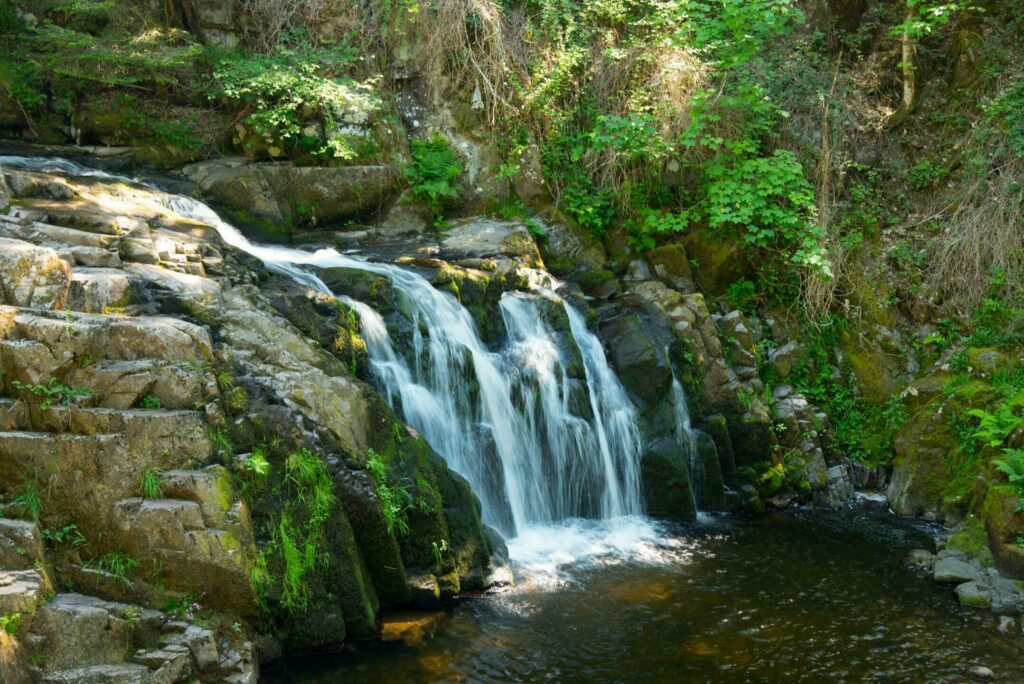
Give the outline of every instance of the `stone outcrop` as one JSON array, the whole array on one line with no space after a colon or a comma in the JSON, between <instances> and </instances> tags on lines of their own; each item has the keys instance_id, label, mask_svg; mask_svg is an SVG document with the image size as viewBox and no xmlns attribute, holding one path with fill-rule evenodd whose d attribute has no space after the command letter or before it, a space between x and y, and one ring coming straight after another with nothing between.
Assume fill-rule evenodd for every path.
<instances>
[{"instance_id":1,"label":"stone outcrop","mask_svg":"<svg viewBox=\"0 0 1024 684\"><path fill-rule=\"evenodd\" d=\"M290 225L322 227L341 224L348 219L363 217L386 209L397 194L396 189L397 178L390 167L381 165L373 166L319 167L296 166L290 163L254 162L239 158L196 163L186 167L182 172L219 206L262 220Z\"/></svg>"}]
</instances>

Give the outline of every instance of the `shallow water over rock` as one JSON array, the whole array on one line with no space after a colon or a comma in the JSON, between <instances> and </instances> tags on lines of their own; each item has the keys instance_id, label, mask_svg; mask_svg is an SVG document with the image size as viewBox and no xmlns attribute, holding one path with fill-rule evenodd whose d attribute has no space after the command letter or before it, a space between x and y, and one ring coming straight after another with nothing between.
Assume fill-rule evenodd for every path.
<instances>
[{"instance_id":1,"label":"shallow water over rock","mask_svg":"<svg viewBox=\"0 0 1024 684\"><path fill-rule=\"evenodd\" d=\"M570 548L562 545L565 564L555 574L541 552L530 555L513 540L510 549L531 564L519 586L502 594L469 601L443 615L433 638L413 642L392 642L363 647L350 654L293 661L269 680L295 682L582 681L713 681L724 682L841 681L970 682L969 670L980 665L993 669L999 681L1024 681L1020 632L1001 634L995 614L961 608L952 594L908 572L903 565L908 550L928 544L927 531L897 520L883 510L865 508L852 511L776 513L753 520L714 519L689 527L657 527L634 519L629 542L615 541L613 530L599 529L587 538L585 522L564 533L578 542ZM558 528L536 538L558 539ZM644 537L643 526L656 534Z\"/></svg>"}]
</instances>

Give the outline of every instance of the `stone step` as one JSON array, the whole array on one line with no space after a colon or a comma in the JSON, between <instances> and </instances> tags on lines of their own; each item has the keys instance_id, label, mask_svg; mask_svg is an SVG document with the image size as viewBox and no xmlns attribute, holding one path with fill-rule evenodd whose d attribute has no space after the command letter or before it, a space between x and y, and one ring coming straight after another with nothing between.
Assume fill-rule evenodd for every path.
<instances>
[{"instance_id":1,"label":"stone step","mask_svg":"<svg viewBox=\"0 0 1024 684\"><path fill-rule=\"evenodd\" d=\"M254 553L246 510L241 504L231 506L232 511L226 515L224 528L209 527L198 502L177 499L148 500L134 497L116 502L111 520L111 534L116 536L118 547L137 558L159 559L162 569L161 581L170 589L184 591L192 587L202 587L211 603L225 609L246 610L252 598L247 559Z\"/></svg>"},{"instance_id":2,"label":"stone step","mask_svg":"<svg viewBox=\"0 0 1024 684\"><path fill-rule=\"evenodd\" d=\"M168 470L159 475L162 492L165 496L194 502L198 504L204 520L208 526L218 527L238 519L239 515L236 511L236 503L232 501L230 474L224 466L214 465L200 470Z\"/></svg>"},{"instance_id":3,"label":"stone step","mask_svg":"<svg viewBox=\"0 0 1024 684\"><path fill-rule=\"evenodd\" d=\"M57 251L60 256L71 263L76 267L99 268L120 268L122 263L118 252L94 247L75 246L71 247L56 246ZM66 306L74 310L78 310L69 305Z\"/></svg>"},{"instance_id":4,"label":"stone step","mask_svg":"<svg viewBox=\"0 0 1024 684\"><path fill-rule=\"evenodd\" d=\"M177 318L158 316L123 317L85 313L50 313L0 306L0 338L7 340L28 340L42 344L56 357L65 359L70 355L71 359L119 360L159 359L200 365L212 358L212 347L209 332L204 328Z\"/></svg>"},{"instance_id":5,"label":"stone step","mask_svg":"<svg viewBox=\"0 0 1024 684\"><path fill-rule=\"evenodd\" d=\"M70 310L91 313L102 313L109 307L123 307L131 302L133 292L131 284L126 274L115 268L76 268L73 272L66 305Z\"/></svg>"},{"instance_id":6,"label":"stone step","mask_svg":"<svg viewBox=\"0 0 1024 684\"><path fill-rule=\"evenodd\" d=\"M44 676L42 680L43 684L147 684L152 681L150 669L142 664L117 664L97 665L52 672ZM174 682L179 680L169 679L160 681Z\"/></svg>"},{"instance_id":7,"label":"stone step","mask_svg":"<svg viewBox=\"0 0 1024 684\"><path fill-rule=\"evenodd\" d=\"M35 652L47 654L43 664L54 676L66 670L122 663L127 655L148 644L159 642L164 619L161 613L129 604L111 601L75 593L63 593L55 596L52 601L38 609L31 623L30 634ZM133 668L149 671L147 667L133 664ZM78 681L71 679L57 679L56 681Z\"/></svg>"},{"instance_id":8,"label":"stone step","mask_svg":"<svg viewBox=\"0 0 1024 684\"><path fill-rule=\"evenodd\" d=\"M46 586L44 578L35 570L0 570L0 615L8 615L14 613L31 613L35 610L38 601Z\"/></svg>"},{"instance_id":9,"label":"stone step","mask_svg":"<svg viewBox=\"0 0 1024 684\"><path fill-rule=\"evenodd\" d=\"M118 246L119 238L114 235L98 234L73 228L48 224L43 222L7 217L0 217L0 233L20 239L48 245L89 247L116 251Z\"/></svg>"},{"instance_id":10,"label":"stone step","mask_svg":"<svg viewBox=\"0 0 1024 684\"><path fill-rule=\"evenodd\" d=\"M211 450L204 415L196 411L181 409L119 409L100 407L54 406L45 411L30 412L25 401L0 398L0 432L41 432L85 436L108 434L121 434L128 448L134 446L173 452L181 462L201 462L207 459Z\"/></svg>"}]
</instances>

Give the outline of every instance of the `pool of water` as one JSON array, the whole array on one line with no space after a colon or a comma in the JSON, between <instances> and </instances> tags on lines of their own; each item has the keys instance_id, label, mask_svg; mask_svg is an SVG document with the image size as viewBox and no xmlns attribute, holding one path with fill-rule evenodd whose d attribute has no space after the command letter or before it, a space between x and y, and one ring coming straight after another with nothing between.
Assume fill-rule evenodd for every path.
<instances>
[{"instance_id":1,"label":"pool of water","mask_svg":"<svg viewBox=\"0 0 1024 684\"><path fill-rule=\"evenodd\" d=\"M713 519L690 526L666 527L640 520L615 529L581 524L543 531L510 544L524 578L515 589L465 602L441 615L428 637L359 647L351 653L289 661L268 680L293 682L606 681L639 682L696 681L736 682L823 681L960 682L972 665L993 668L1000 681L1024 682L1024 661L1020 636L999 634L995 615L960 607L951 593L905 571L903 562L908 550L928 545L928 530L896 519L882 509L865 507L837 513L805 511L771 514L751 520Z\"/></svg>"}]
</instances>

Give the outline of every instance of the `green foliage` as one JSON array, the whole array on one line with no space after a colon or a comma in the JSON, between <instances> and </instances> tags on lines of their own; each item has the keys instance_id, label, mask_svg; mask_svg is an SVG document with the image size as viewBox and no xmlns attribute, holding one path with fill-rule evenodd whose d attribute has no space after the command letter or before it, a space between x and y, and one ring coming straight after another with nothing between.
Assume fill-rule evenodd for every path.
<instances>
[{"instance_id":1,"label":"green foliage","mask_svg":"<svg viewBox=\"0 0 1024 684\"><path fill-rule=\"evenodd\" d=\"M215 86L210 95L211 99L223 97L250 112L243 121L256 133L269 142L295 147L300 146L318 158L353 161L369 153L369 140L337 133L347 113L357 111L370 118L382 111L382 104L371 82L360 83L340 75L353 62L354 54L345 47L315 50L307 46L290 47L282 45L272 54L229 51L215 57L213 72ZM314 121L322 123L325 133L309 134L304 125Z\"/></svg>"},{"instance_id":2,"label":"green foliage","mask_svg":"<svg viewBox=\"0 0 1024 684\"><path fill-rule=\"evenodd\" d=\"M932 187L937 183L945 179L949 175L949 171L946 167L935 165L930 160L925 160L910 169L907 173L907 180L911 187L917 190L923 190Z\"/></svg>"},{"instance_id":3,"label":"green foliage","mask_svg":"<svg viewBox=\"0 0 1024 684\"><path fill-rule=\"evenodd\" d=\"M78 548L85 545L87 541L84 535L80 532L75 524L68 524L58 529L44 528L41 532L42 539L49 544L54 545L61 545L68 544L73 548Z\"/></svg>"},{"instance_id":4,"label":"green foliage","mask_svg":"<svg viewBox=\"0 0 1024 684\"><path fill-rule=\"evenodd\" d=\"M1013 80L996 96L986 104L984 109L986 121L1000 128L1005 134L1011 152L1019 157L1024 155L1024 77L1019 76Z\"/></svg>"},{"instance_id":5,"label":"green foliage","mask_svg":"<svg viewBox=\"0 0 1024 684\"><path fill-rule=\"evenodd\" d=\"M43 411L54 405L68 406L79 399L91 397L93 393L89 390L77 388L66 385L53 378L46 385L36 384L25 384L16 380L12 381L12 385L22 396L26 395L40 397L39 406Z\"/></svg>"},{"instance_id":6,"label":"green foliage","mask_svg":"<svg viewBox=\"0 0 1024 684\"><path fill-rule=\"evenodd\" d=\"M20 629L22 616L20 612L14 612L0 616L0 632L4 632L11 637L17 637Z\"/></svg>"},{"instance_id":7,"label":"green foliage","mask_svg":"<svg viewBox=\"0 0 1024 684\"><path fill-rule=\"evenodd\" d=\"M35 477L28 477L18 489L16 494L12 501L11 505L20 515L34 520L38 520L43 510L43 503L38 482Z\"/></svg>"},{"instance_id":8,"label":"green foliage","mask_svg":"<svg viewBox=\"0 0 1024 684\"><path fill-rule=\"evenodd\" d=\"M740 279L730 284L727 289L726 296L731 306L736 309L749 313L752 305L757 296L756 287L752 281L745 279Z\"/></svg>"},{"instance_id":9,"label":"green foliage","mask_svg":"<svg viewBox=\"0 0 1024 684\"><path fill-rule=\"evenodd\" d=\"M229 434L226 430L219 428L214 428L209 431L209 439L215 450L227 456L233 455L234 451L234 447Z\"/></svg>"},{"instance_id":10,"label":"green foliage","mask_svg":"<svg viewBox=\"0 0 1024 684\"><path fill-rule=\"evenodd\" d=\"M771 41L790 30L803 17L793 0L697 0L679 4L679 12L683 19L683 25L677 36L678 41L704 51L724 69L731 69L748 63Z\"/></svg>"},{"instance_id":11,"label":"green foliage","mask_svg":"<svg viewBox=\"0 0 1024 684\"><path fill-rule=\"evenodd\" d=\"M135 558L121 551L115 551L85 563L87 567L102 572L108 573L118 579L124 586L129 587L133 586L130 576L138 569L139 563Z\"/></svg>"},{"instance_id":12,"label":"green foliage","mask_svg":"<svg viewBox=\"0 0 1024 684\"><path fill-rule=\"evenodd\" d=\"M157 410L162 408L162 402L158 397L151 395L146 395L140 400L139 405L142 408L146 409Z\"/></svg>"},{"instance_id":13,"label":"green foliage","mask_svg":"<svg viewBox=\"0 0 1024 684\"><path fill-rule=\"evenodd\" d=\"M915 39L930 35L949 25L960 13L969 11L978 12L983 11L968 0L906 0L908 11L906 19L891 29L892 34L897 36L905 34L911 38Z\"/></svg>"},{"instance_id":14,"label":"green foliage","mask_svg":"<svg viewBox=\"0 0 1024 684\"><path fill-rule=\"evenodd\" d=\"M163 498L163 494L160 479L162 471L153 469L147 469L142 472L140 480L140 490L142 498L154 500Z\"/></svg>"},{"instance_id":15,"label":"green foliage","mask_svg":"<svg viewBox=\"0 0 1024 684\"><path fill-rule=\"evenodd\" d=\"M367 468L376 485L377 493L388 532L393 535L406 535L409 530L408 517L407 513L413 502L407 487L394 484L390 482L388 469L386 464L374 450L370 449L368 453Z\"/></svg>"},{"instance_id":16,"label":"green foliage","mask_svg":"<svg viewBox=\"0 0 1024 684\"><path fill-rule=\"evenodd\" d=\"M260 552L251 569L251 581L261 605L268 608L271 597L276 598L281 608L292 616L306 612L313 595L311 581L329 565L325 545L331 517L337 504L333 481L325 461L315 453L303 448L288 452L277 472L280 477L273 486L273 496L282 503L268 523L270 540ZM274 471L262 449L256 449L243 466L246 473L264 486Z\"/></svg>"},{"instance_id":17,"label":"green foliage","mask_svg":"<svg viewBox=\"0 0 1024 684\"><path fill-rule=\"evenodd\" d=\"M253 450L252 454L243 462L243 469L248 473L259 478L266 478L270 471L270 464L265 455L262 449L257 448Z\"/></svg>"},{"instance_id":18,"label":"green foliage","mask_svg":"<svg viewBox=\"0 0 1024 684\"><path fill-rule=\"evenodd\" d=\"M425 203L437 221L442 220L445 202L457 196L460 189L458 179L464 169L462 161L457 153L443 136L436 133L427 139L412 140L410 144L411 162L405 169L413 196Z\"/></svg>"},{"instance_id":19,"label":"green foliage","mask_svg":"<svg viewBox=\"0 0 1024 684\"><path fill-rule=\"evenodd\" d=\"M991 412L981 409L971 409L967 411L968 415L978 420L978 424L974 431L973 436L975 440L982 444L993 448L1002 446L1010 435L1019 428L1024 427L1024 417L1020 410L1024 405L1024 392L1001 403Z\"/></svg>"},{"instance_id":20,"label":"green foliage","mask_svg":"<svg viewBox=\"0 0 1024 684\"><path fill-rule=\"evenodd\" d=\"M998 471L1006 475L1008 482L1018 497L1024 498L1024 449L1012 449L1008 448L1003 450L1004 458L992 460Z\"/></svg>"}]
</instances>

